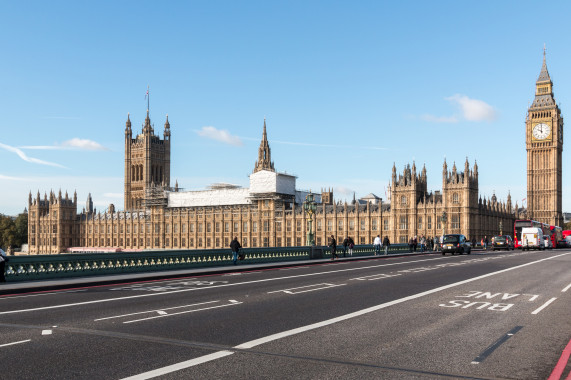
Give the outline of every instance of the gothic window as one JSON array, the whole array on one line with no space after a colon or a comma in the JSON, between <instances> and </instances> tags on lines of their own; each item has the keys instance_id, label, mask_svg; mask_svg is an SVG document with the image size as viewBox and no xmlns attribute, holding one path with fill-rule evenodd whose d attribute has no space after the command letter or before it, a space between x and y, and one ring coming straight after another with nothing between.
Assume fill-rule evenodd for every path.
<instances>
[{"instance_id":1,"label":"gothic window","mask_svg":"<svg viewBox=\"0 0 571 380\"><path fill-rule=\"evenodd\" d=\"M203 245L202 238L198 238L198 245L197 245L200 249Z\"/></svg>"},{"instance_id":2,"label":"gothic window","mask_svg":"<svg viewBox=\"0 0 571 380\"><path fill-rule=\"evenodd\" d=\"M208 232L210 233L212 229L211 223L209 221L207 224L207 232Z\"/></svg>"},{"instance_id":3,"label":"gothic window","mask_svg":"<svg viewBox=\"0 0 571 380\"><path fill-rule=\"evenodd\" d=\"M323 221L319 220L317 222L317 228L316 226L317 231L322 231L322 222Z\"/></svg>"},{"instance_id":4,"label":"gothic window","mask_svg":"<svg viewBox=\"0 0 571 380\"><path fill-rule=\"evenodd\" d=\"M377 229L377 220L375 219L373 219L372 222L371 230L376 231Z\"/></svg>"},{"instance_id":5,"label":"gothic window","mask_svg":"<svg viewBox=\"0 0 571 380\"><path fill-rule=\"evenodd\" d=\"M453 202L454 204L458 204L459 202L459 195L458 193L454 193L453 196Z\"/></svg>"},{"instance_id":6,"label":"gothic window","mask_svg":"<svg viewBox=\"0 0 571 380\"><path fill-rule=\"evenodd\" d=\"M257 247L257 239L258 238L254 237L252 239L252 247Z\"/></svg>"},{"instance_id":7,"label":"gothic window","mask_svg":"<svg viewBox=\"0 0 571 380\"><path fill-rule=\"evenodd\" d=\"M281 232L282 228L281 227L282 224L281 221L276 221L275 224L276 232ZM277 246L281 246L281 243L280 243L278 244L277 245Z\"/></svg>"},{"instance_id":8,"label":"gothic window","mask_svg":"<svg viewBox=\"0 0 571 380\"><path fill-rule=\"evenodd\" d=\"M360 223L361 231L365 231L366 229L366 222L365 220L361 220Z\"/></svg>"},{"instance_id":9,"label":"gothic window","mask_svg":"<svg viewBox=\"0 0 571 380\"><path fill-rule=\"evenodd\" d=\"M257 229L258 231L257 226L257 222L253 221L255 222L252 222L252 232L258 232Z\"/></svg>"},{"instance_id":10,"label":"gothic window","mask_svg":"<svg viewBox=\"0 0 571 380\"><path fill-rule=\"evenodd\" d=\"M264 237L263 240L263 245L264 247L268 247L269 245L269 241L267 237Z\"/></svg>"},{"instance_id":11,"label":"gothic window","mask_svg":"<svg viewBox=\"0 0 571 380\"><path fill-rule=\"evenodd\" d=\"M292 223L289 219L286 223L286 230L287 232L291 232L292 228ZM290 246L289 244L288 246Z\"/></svg>"},{"instance_id":12,"label":"gothic window","mask_svg":"<svg viewBox=\"0 0 571 380\"><path fill-rule=\"evenodd\" d=\"M268 232L269 230L269 223L268 221L264 221L263 224L263 230L264 232Z\"/></svg>"},{"instance_id":13,"label":"gothic window","mask_svg":"<svg viewBox=\"0 0 571 380\"><path fill-rule=\"evenodd\" d=\"M296 221L296 230L297 232L301 232L301 221L297 220L299 221Z\"/></svg>"},{"instance_id":14,"label":"gothic window","mask_svg":"<svg viewBox=\"0 0 571 380\"><path fill-rule=\"evenodd\" d=\"M423 227L423 219L422 217L418 217L418 229L422 229Z\"/></svg>"},{"instance_id":15,"label":"gothic window","mask_svg":"<svg viewBox=\"0 0 571 380\"><path fill-rule=\"evenodd\" d=\"M399 227L401 230L405 230L409 227L407 227L408 221L407 222L408 217L406 216L400 216L399 223Z\"/></svg>"},{"instance_id":16,"label":"gothic window","mask_svg":"<svg viewBox=\"0 0 571 380\"><path fill-rule=\"evenodd\" d=\"M349 229L350 231L354 231L355 227L355 222L354 220L350 220L349 223Z\"/></svg>"},{"instance_id":17,"label":"gothic window","mask_svg":"<svg viewBox=\"0 0 571 380\"><path fill-rule=\"evenodd\" d=\"M243 232L246 233L248 232L248 222L243 222Z\"/></svg>"},{"instance_id":18,"label":"gothic window","mask_svg":"<svg viewBox=\"0 0 571 380\"><path fill-rule=\"evenodd\" d=\"M340 220L338 222L338 231L343 231L343 222L344 221Z\"/></svg>"},{"instance_id":19,"label":"gothic window","mask_svg":"<svg viewBox=\"0 0 571 380\"><path fill-rule=\"evenodd\" d=\"M389 229L389 220L390 219L386 218L383 220L384 228L383 226L384 231L388 231Z\"/></svg>"},{"instance_id":20,"label":"gothic window","mask_svg":"<svg viewBox=\"0 0 571 380\"><path fill-rule=\"evenodd\" d=\"M199 233L203 232L203 223L198 223L198 224L197 228Z\"/></svg>"},{"instance_id":21,"label":"gothic window","mask_svg":"<svg viewBox=\"0 0 571 380\"><path fill-rule=\"evenodd\" d=\"M406 196L401 196L401 203L402 205L406 205L407 204L407 200Z\"/></svg>"},{"instance_id":22,"label":"gothic window","mask_svg":"<svg viewBox=\"0 0 571 380\"><path fill-rule=\"evenodd\" d=\"M432 228L431 217L432 216L427 216L427 229L431 229Z\"/></svg>"},{"instance_id":23,"label":"gothic window","mask_svg":"<svg viewBox=\"0 0 571 380\"><path fill-rule=\"evenodd\" d=\"M327 223L327 231L333 231L333 222L332 220L328 220Z\"/></svg>"},{"instance_id":24,"label":"gothic window","mask_svg":"<svg viewBox=\"0 0 571 380\"><path fill-rule=\"evenodd\" d=\"M452 228L455 229L459 229L460 227L460 216L458 215L453 215L452 218Z\"/></svg>"}]
</instances>

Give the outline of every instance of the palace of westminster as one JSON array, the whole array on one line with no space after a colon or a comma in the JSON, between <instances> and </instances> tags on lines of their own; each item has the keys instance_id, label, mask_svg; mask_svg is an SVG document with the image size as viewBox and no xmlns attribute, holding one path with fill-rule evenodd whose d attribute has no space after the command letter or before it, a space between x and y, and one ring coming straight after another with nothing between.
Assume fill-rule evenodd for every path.
<instances>
[{"instance_id":1,"label":"palace of westminster","mask_svg":"<svg viewBox=\"0 0 571 380\"><path fill-rule=\"evenodd\" d=\"M307 192L296 190L296 177L274 170L264 119L262 138L248 188L218 183L203 191L181 191L177 183L171 188L170 178L171 130L167 115L162 139L156 135L148 112L141 132L134 137L128 115L125 130L124 211L116 211L112 204L104 213L95 211L90 194L84 209L78 213L77 195L48 194L28 198L28 241L30 254L52 254L61 253L72 247L83 247L87 251L103 248L119 248L123 250L160 249L206 249L227 248L235 235L244 247L301 246L306 244L309 218L303 207ZM527 159L527 210L512 206L510 194L505 202L498 201L494 193L491 199L482 199L478 192L478 167L475 162L471 168L467 158L462 169L442 163L442 191L428 192L426 167L418 171L414 162L398 173L393 163L390 187L390 204L373 195L348 203L335 202L332 190L323 190L315 196L317 207L312 223L317 245L327 245L329 236L334 235L339 242L349 235L358 244L371 244L376 235L388 236L392 243L403 243L413 236L436 237L444 233L462 233L470 239L497 235L502 225L504 232L510 234L515 218L529 218L553 225L562 225L562 172L563 118L554 98L551 80L547 70L544 53L543 65L536 86L535 98L527 113L525 124Z\"/></svg>"}]
</instances>

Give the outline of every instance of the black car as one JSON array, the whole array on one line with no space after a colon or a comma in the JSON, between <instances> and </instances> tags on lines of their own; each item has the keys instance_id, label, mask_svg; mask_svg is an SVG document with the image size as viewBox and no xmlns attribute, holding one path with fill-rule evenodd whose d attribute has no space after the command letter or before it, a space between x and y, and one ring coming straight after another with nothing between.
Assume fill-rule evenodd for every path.
<instances>
[{"instance_id":1,"label":"black car","mask_svg":"<svg viewBox=\"0 0 571 380\"><path fill-rule=\"evenodd\" d=\"M447 251L453 254L453 255L457 253L461 254L465 253L470 254L471 252L471 247L465 236L461 234L449 234L443 236L442 243L442 254L445 255Z\"/></svg>"},{"instance_id":2,"label":"black car","mask_svg":"<svg viewBox=\"0 0 571 380\"><path fill-rule=\"evenodd\" d=\"M508 235L500 235L498 236L494 236L492 239L492 249L493 251L503 249L510 251L508 250L514 250L514 243L512 238Z\"/></svg>"}]
</instances>

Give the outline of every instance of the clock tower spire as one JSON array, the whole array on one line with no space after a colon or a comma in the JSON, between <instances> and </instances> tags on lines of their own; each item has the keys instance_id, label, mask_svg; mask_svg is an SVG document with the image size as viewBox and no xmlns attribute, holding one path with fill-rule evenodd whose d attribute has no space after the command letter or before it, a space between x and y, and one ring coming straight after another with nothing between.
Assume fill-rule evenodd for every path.
<instances>
[{"instance_id":1,"label":"clock tower spire","mask_svg":"<svg viewBox=\"0 0 571 380\"><path fill-rule=\"evenodd\" d=\"M544 46L543 57L543 62L539 76L536 82L535 97L528 111L526 119L527 182L528 218L551 225L562 226L563 222L562 211L562 161L563 139L563 118L554 98L553 84L547 69L545 48Z\"/></svg>"}]
</instances>

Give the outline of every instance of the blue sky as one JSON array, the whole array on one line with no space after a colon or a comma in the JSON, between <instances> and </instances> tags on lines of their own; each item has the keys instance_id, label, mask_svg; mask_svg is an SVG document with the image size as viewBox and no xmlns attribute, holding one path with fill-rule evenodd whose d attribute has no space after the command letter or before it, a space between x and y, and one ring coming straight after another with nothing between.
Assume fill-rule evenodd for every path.
<instances>
[{"instance_id":1,"label":"blue sky","mask_svg":"<svg viewBox=\"0 0 571 380\"><path fill-rule=\"evenodd\" d=\"M128 111L135 131L140 132L146 113L145 91L150 85L150 117L161 137L167 113L172 129L171 181L188 190L199 190L218 181L246 186L256 158L265 116L275 169L298 176L298 189L333 188L336 201L373 193L383 197L395 162L399 172L411 161L427 166L429 190L441 190L443 159L462 170L467 156L471 166L478 160L480 195L505 200L509 190L515 203L526 197L525 117L541 67L544 43L547 47L547 64L564 118L571 107L571 72L566 68L571 58L567 24L571 3L522 1L453 1L198 1L0 2L0 33L4 55L0 63L0 213L15 215L27 207L28 192L77 191L81 210L90 192L97 208L103 210L111 203L123 208L124 130ZM571 211L569 159L569 147L563 151L563 211Z\"/></svg>"}]
</instances>

